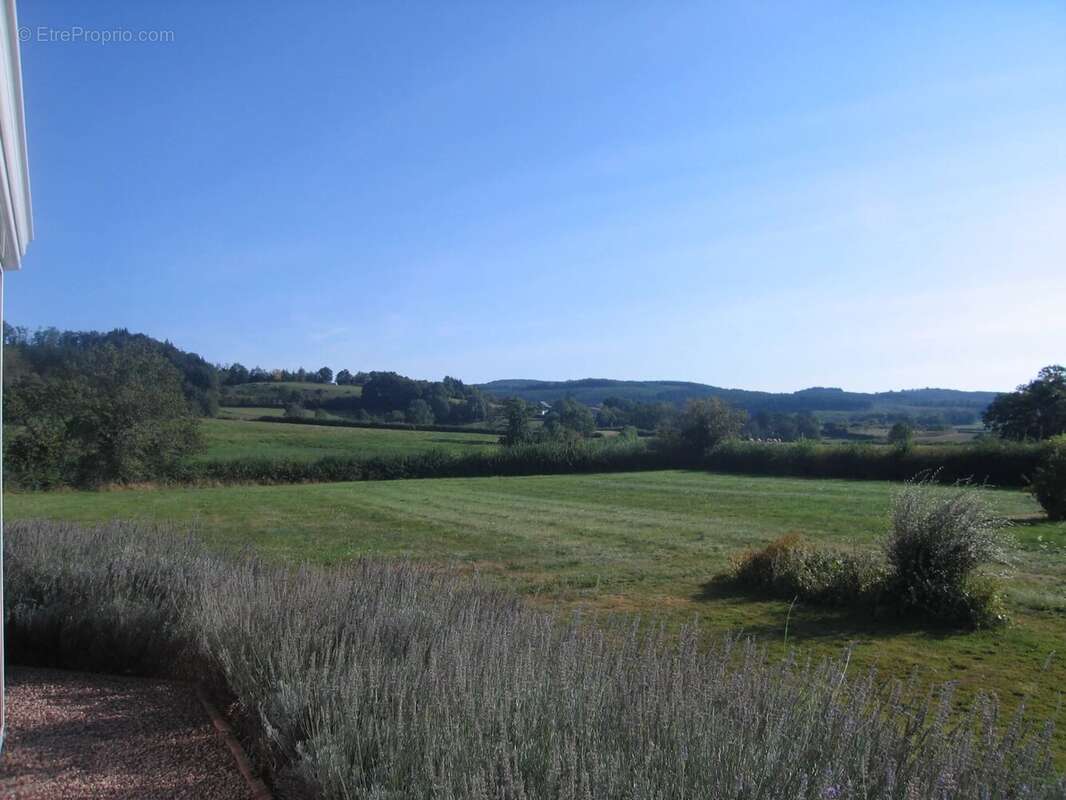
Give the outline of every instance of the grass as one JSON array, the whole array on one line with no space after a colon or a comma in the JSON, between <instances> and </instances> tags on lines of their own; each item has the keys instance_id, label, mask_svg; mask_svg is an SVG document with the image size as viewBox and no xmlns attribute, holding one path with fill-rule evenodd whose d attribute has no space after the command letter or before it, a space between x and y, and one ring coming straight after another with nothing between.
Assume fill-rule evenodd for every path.
<instances>
[{"instance_id":1,"label":"grass","mask_svg":"<svg viewBox=\"0 0 1066 800\"><path fill-rule=\"evenodd\" d=\"M207 461L224 461L245 458L281 458L311 461L326 456L369 456L418 453L428 450L439 450L455 453L482 451L496 446L497 437L485 434L467 433L448 433L402 430L367 429L305 425L287 425L232 419L204 419L201 426L208 447L194 460Z\"/></svg>"},{"instance_id":2,"label":"grass","mask_svg":"<svg viewBox=\"0 0 1066 800\"><path fill-rule=\"evenodd\" d=\"M8 495L8 518L52 518L91 522L122 518L196 523L212 544L234 549L250 544L269 558L337 563L367 554L413 557L475 570L542 603L665 618L672 626L695 620L707 631L744 630L780 648L790 603L730 593L710 579L727 569L730 554L790 532L839 548L873 549L884 530L894 485L884 482L762 478L666 471L599 475L424 480L260 487L196 488ZM1043 522L1035 502L1020 491L988 491L993 507L1016 522L1017 547L1006 593L1013 624L1000 631L965 634L911 627L891 619L872 621L863 615L796 605L788 622L788 644L814 654L836 654L853 642L852 665L900 676L919 666L928 680L959 680L965 697L975 689L992 689L1011 703L1026 695L1037 713L1054 714L1066 675L1066 525ZM1065 724L1055 736L1059 762L1066 764ZM411 432L359 431L353 433L412 436Z\"/></svg>"}]
</instances>

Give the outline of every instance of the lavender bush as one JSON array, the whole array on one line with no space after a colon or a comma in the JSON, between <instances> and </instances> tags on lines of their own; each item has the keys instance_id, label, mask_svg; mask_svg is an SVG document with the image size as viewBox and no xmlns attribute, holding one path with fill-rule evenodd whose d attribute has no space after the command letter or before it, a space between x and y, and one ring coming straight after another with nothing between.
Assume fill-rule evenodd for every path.
<instances>
[{"instance_id":1,"label":"lavender bush","mask_svg":"<svg viewBox=\"0 0 1066 800\"><path fill-rule=\"evenodd\" d=\"M321 798L805 798L1059 798L1066 787L1049 762L1050 727L1032 725L1020 713L1001 721L994 697L980 697L966 715L954 712L951 686L924 691L916 680L885 691L873 675L852 678L842 662L776 662L749 641L705 642L692 629L675 636L634 624L603 627L531 609L508 594L410 564L363 561L338 569L276 566L249 557L225 560L167 532L116 524L90 530L38 521L13 525L8 530L7 624L19 638L56 625L89 596L100 627L118 626L131 641L151 622L172 632L168 640L205 674L222 676L239 703L257 720L262 756L280 787L297 785Z\"/></svg>"}]
</instances>

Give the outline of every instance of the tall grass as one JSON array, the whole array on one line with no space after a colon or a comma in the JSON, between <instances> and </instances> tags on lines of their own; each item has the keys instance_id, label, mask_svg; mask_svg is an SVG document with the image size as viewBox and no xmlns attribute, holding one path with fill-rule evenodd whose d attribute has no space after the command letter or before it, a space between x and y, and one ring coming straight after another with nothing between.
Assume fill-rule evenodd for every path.
<instances>
[{"instance_id":1,"label":"tall grass","mask_svg":"<svg viewBox=\"0 0 1066 800\"><path fill-rule=\"evenodd\" d=\"M223 560L174 533L115 523L91 531L49 522L12 524L8 532L7 620L13 651L91 668L100 652L65 646L64 636L79 637L78 622L92 619L95 631L109 630L115 654L129 654L148 668L140 638L153 629L165 632L151 640L205 677L220 677L258 727L260 757L279 785L300 784L322 798L744 798L823 800L830 798L1062 798L1066 785L1052 770L1048 753L1050 727L1033 725L1020 714L1001 720L995 698L979 698L965 715L953 713L950 685L926 693L914 681L883 691L873 675L850 677L845 662L775 662L750 641L703 642L691 629L677 636L631 624L604 628L531 609L511 596L452 576L402 563L361 561L336 570L269 565L249 557Z\"/></svg>"}]
</instances>

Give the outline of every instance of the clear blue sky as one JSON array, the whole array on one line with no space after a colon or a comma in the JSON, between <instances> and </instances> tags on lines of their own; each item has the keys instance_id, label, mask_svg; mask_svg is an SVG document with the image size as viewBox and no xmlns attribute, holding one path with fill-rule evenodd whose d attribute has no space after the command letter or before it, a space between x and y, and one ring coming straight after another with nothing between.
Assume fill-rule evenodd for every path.
<instances>
[{"instance_id":1,"label":"clear blue sky","mask_svg":"<svg viewBox=\"0 0 1066 800\"><path fill-rule=\"evenodd\" d=\"M24 76L37 238L20 273L7 280L7 318L21 325L144 331L217 361L261 365L395 370L418 377L675 378L774 391L829 384L859 390L920 387L1008 389L1066 354L1066 3L651 3L22 2ZM172 43L40 41L76 26L86 30L173 31Z\"/></svg>"}]
</instances>

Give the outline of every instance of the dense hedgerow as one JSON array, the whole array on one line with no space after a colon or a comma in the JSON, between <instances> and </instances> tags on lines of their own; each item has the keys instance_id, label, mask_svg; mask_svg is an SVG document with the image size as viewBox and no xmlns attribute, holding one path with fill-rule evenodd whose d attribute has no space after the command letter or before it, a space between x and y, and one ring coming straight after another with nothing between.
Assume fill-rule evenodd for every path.
<instances>
[{"instance_id":1,"label":"dense hedgerow","mask_svg":"<svg viewBox=\"0 0 1066 800\"><path fill-rule=\"evenodd\" d=\"M605 629L533 609L507 594L405 563L362 561L336 570L268 565L250 558L228 560L209 554L180 535L117 523L90 530L50 522L11 524L7 539L6 621L11 652L69 666L97 668L102 653L69 646L64 638L81 636L76 623L92 619L95 631L109 631L114 656L129 656L144 668L167 663L145 658L142 637L157 628L155 642L204 679L221 677L260 733L256 750L279 788L296 785L320 798L609 798L817 800L853 798L1059 798L1066 786L1050 765L1050 725L1034 725L1019 713L1002 721L994 697L979 697L967 713L954 713L951 685L925 692L914 680L884 692L871 675L853 679L836 660L816 665L774 661L750 641L703 642L691 630L675 636L633 625Z\"/></svg>"},{"instance_id":2,"label":"dense hedgerow","mask_svg":"<svg viewBox=\"0 0 1066 800\"><path fill-rule=\"evenodd\" d=\"M821 444L805 441L787 444L731 440L722 443L708 453L703 463L706 468L717 471L761 475L905 481L919 474L936 472L938 481L952 483L966 480L1000 486L1024 486L1028 475L1032 476L1044 457L1047 445L1031 443L1015 443L992 440L970 444L941 446L921 445L905 449L865 444Z\"/></svg>"},{"instance_id":3,"label":"dense hedgerow","mask_svg":"<svg viewBox=\"0 0 1066 800\"><path fill-rule=\"evenodd\" d=\"M1038 468L1033 473L1029 488L1031 492L1045 510L1051 520L1066 520L1066 435L1055 437L1049 441L1045 458Z\"/></svg>"},{"instance_id":4,"label":"dense hedgerow","mask_svg":"<svg viewBox=\"0 0 1066 800\"><path fill-rule=\"evenodd\" d=\"M175 483L298 483L427 478L505 476L675 469L706 469L719 472L755 475L887 480L907 480L920 473L936 471L943 483L968 479L1003 486L1022 486L1038 471L1049 449L1047 444L996 443L950 446L917 446L905 451L877 445L827 445L804 442L785 444L731 440L721 443L703 457L656 440L613 437L593 439L577 439L523 444L487 452L453 453L435 450L412 454L329 456L312 461L278 458L251 458L185 461L153 480ZM24 488L35 488L34 482L19 483Z\"/></svg>"},{"instance_id":5,"label":"dense hedgerow","mask_svg":"<svg viewBox=\"0 0 1066 800\"><path fill-rule=\"evenodd\" d=\"M675 465L671 454L651 449L642 440L616 440L579 440L526 444L485 452L459 453L431 450L420 453L359 457L330 456L310 462L291 459L248 458L222 461L195 462L185 465L178 479L184 481L275 483L323 482L425 478L503 476L543 474L558 474L666 469Z\"/></svg>"},{"instance_id":6,"label":"dense hedgerow","mask_svg":"<svg viewBox=\"0 0 1066 800\"><path fill-rule=\"evenodd\" d=\"M938 479L947 483L968 479L1004 486L1020 486L1038 469L1046 447L1026 444L989 444L936 447L922 445L904 452L883 446L851 445L780 444L731 441L720 444L703 458L695 458L689 453L665 447L654 441L616 437L609 439L575 440L523 444L487 452L454 454L437 451L406 455L327 457L312 462L280 459L244 459L186 464L176 479L183 481L283 483L450 477L470 477L628 471L666 469L698 469L756 475L885 480L908 480L920 473L937 471Z\"/></svg>"},{"instance_id":7,"label":"dense hedgerow","mask_svg":"<svg viewBox=\"0 0 1066 800\"><path fill-rule=\"evenodd\" d=\"M979 575L977 569L1005 561L1004 521L995 515L972 487L961 486L951 490L933 488L930 477L909 483L895 495L891 512L891 527L883 543L883 556L819 548L795 534L782 537L761 548L746 551L735 559L729 576L739 584L767 591L787 599L794 598L825 605L894 608L900 613L951 625L986 628L1006 621L1002 598L993 576Z\"/></svg>"}]
</instances>

